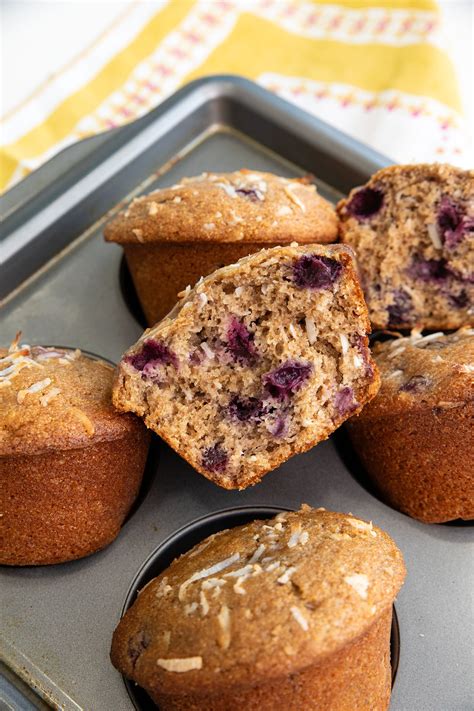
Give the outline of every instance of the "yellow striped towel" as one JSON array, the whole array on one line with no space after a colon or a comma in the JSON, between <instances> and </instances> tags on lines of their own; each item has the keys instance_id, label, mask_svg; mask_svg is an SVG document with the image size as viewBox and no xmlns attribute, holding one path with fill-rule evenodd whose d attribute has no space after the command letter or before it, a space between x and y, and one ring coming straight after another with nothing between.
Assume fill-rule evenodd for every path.
<instances>
[{"instance_id":1,"label":"yellow striped towel","mask_svg":"<svg viewBox=\"0 0 474 711\"><path fill-rule=\"evenodd\" d=\"M232 73L246 76L400 162L442 160L465 166L468 159L456 79L451 62L443 48L438 9L434 0L335 0L331 3L317 0L161 0L130 3L126 10L96 42L3 119L0 189L8 188L67 145L82 138L122 124L146 113L185 82L212 73Z\"/></svg>"}]
</instances>

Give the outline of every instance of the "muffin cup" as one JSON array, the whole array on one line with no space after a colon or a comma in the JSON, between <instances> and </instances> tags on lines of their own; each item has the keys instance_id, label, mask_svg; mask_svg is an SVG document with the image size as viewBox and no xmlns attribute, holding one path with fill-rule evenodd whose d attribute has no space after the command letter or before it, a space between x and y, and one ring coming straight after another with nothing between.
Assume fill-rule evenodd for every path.
<instances>
[{"instance_id":1,"label":"muffin cup","mask_svg":"<svg viewBox=\"0 0 474 711\"><path fill-rule=\"evenodd\" d=\"M399 660L399 632L395 609L390 607L381 612L364 634L318 663L289 676L271 679L262 684L228 689L223 693L206 695L166 696L158 694L151 697L132 681L123 678L128 692L136 711L152 711L157 705L162 710L224 711L233 708L258 709L262 711L272 711L281 705L290 710L320 708L326 711L338 711L371 708L370 699L377 697L384 701L377 711L387 710ZM248 506L220 511L193 521L170 536L153 552L141 567L131 585L122 612L122 616L134 603L140 590L170 565L173 560L213 533L261 519L267 519L288 509L267 506L253 507Z\"/></svg>"},{"instance_id":2,"label":"muffin cup","mask_svg":"<svg viewBox=\"0 0 474 711\"><path fill-rule=\"evenodd\" d=\"M46 451L31 455L22 454L0 457L0 473L2 545L0 549L0 564L16 566L53 564L81 558L102 549L115 539L139 492L147 458L150 436L139 420L125 436L118 439L96 442L86 447ZM83 351L89 357L111 363L107 360Z\"/></svg>"}]
</instances>

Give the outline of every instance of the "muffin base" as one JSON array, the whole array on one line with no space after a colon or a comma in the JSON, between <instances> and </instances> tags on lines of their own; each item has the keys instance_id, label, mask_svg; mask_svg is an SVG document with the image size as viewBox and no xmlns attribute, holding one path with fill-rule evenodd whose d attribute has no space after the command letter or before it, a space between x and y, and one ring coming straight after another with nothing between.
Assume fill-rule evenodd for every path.
<instances>
[{"instance_id":1,"label":"muffin base","mask_svg":"<svg viewBox=\"0 0 474 711\"><path fill-rule=\"evenodd\" d=\"M382 499L396 509L426 523L440 523L458 519L474 520L474 446L473 437L474 401L451 409L413 410L403 415L388 416L378 419L355 418L346 424L352 443Z\"/></svg>"},{"instance_id":2,"label":"muffin base","mask_svg":"<svg viewBox=\"0 0 474 711\"><path fill-rule=\"evenodd\" d=\"M102 549L114 540L139 491L148 451L149 433L139 428L119 440L101 442L79 449L47 452L35 455L21 455L0 458L0 499L2 539L0 550L0 564L16 566L53 564L81 558Z\"/></svg>"},{"instance_id":3,"label":"muffin base","mask_svg":"<svg viewBox=\"0 0 474 711\"><path fill-rule=\"evenodd\" d=\"M336 711L385 711L389 707L391 688L390 639L392 612L391 607L379 616L366 632L349 645L302 671L255 685L230 689L215 695L164 695L148 687L148 692L162 711L234 711L237 707L250 711L275 711L280 708L289 711L313 710Z\"/></svg>"}]
</instances>

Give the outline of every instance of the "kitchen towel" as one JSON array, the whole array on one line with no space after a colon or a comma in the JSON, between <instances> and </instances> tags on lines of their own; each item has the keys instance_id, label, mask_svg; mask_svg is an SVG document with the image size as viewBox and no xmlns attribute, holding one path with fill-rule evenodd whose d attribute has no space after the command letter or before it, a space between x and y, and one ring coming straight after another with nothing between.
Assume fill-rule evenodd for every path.
<instances>
[{"instance_id":1,"label":"kitchen towel","mask_svg":"<svg viewBox=\"0 0 474 711\"><path fill-rule=\"evenodd\" d=\"M146 113L186 82L211 73L242 74L399 162L446 161L465 166L468 160L466 139L455 72L443 45L439 12L435 0L338 0L332 3L314 0L135 0L90 47L36 90L26 101L3 117L0 190L7 189L60 150L81 138L124 124Z\"/></svg>"}]
</instances>

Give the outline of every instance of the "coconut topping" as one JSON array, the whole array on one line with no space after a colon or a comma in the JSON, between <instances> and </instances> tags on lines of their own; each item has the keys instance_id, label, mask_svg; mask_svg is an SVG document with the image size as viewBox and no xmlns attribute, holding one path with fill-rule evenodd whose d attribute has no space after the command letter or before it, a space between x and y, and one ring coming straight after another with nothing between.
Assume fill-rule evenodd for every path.
<instances>
[{"instance_id":1,"label":"coconut topping","mask_svg":"<svg viewBox=\"0 0 474 711\"><path fill-rule=\"evenodd\" d=\"M292 615L296 621L304 631L308 631L309 625L307 620L299 608L295 606L291 606L290 611Z\"/></svg>"},{"instance_id":2,"label":"coconut topping","mask_svg":"<svg viewBox=\"0 0 474 711\"><path fill-rule=\"evenodd\" d=\"M181 673L193 670L198 670L202 669L203 661L201 656L195 656L195 657L168 659L158 659L157 664L167 671Z\"/></svg>"},{"instance_id":3,"label":"coconut topping","mask_svg":"<svg viewBox=\"0 0 474 711\"><path fill-rule=\"evenodd\" d=\"M203 578L209 577L214 574L220 572L239 560L241 554L237 553L224 560L219 562L208 568L195 573L186 581L179 586L178 598L180 601L184 601L184 597L187 587L194 582Z\"/></svg>"},{"instance_id":4,"label":"coconut topping","mask_svg":"<svg viewBox=\"0 0 474 711\"><path fill-rule=\"evenodd\" d=\"M32 394L40 392L48 387L52 382L50 378L45 378L44 380L38 381L29 386L28 388L20 390L17 395L17 400L18 404L22 404L28 394Z\"/></svg>"},{"instance_id":5,"label":"coconut topping","mask_svg":"<svg viewBox=\"0 0 474 711\"><path fill-rule=\"evenodd\" d=\"M223 649L227 649L229 646L231 641L230 624L230 613L229 609L225 604L221 608L217 618L220 628L220 633L218 636L218 640L219 644Z\"/></svg>"},{"instance_id":6,"label":"coconut topping","mask_svg":"<svg viewBox=\"0 0 474 711\"><path fill-rule=\"evenodd\" d=\"M287 184L284 188L285 192L291 201L295 204L300 208L302 212L306 212L306 207L298 195L295 194L294 190L296 186L292 184Z\"/></svg>"},{"instance_id":7,"label":"coconut topping","mask_svg":"<svg viewBox=\"0 0 474 711\"><path fill-rule=\"evenodd\" d=\"M356 573L351 575L344 578L344 581L354 589L359 595L363 599L367 599L367 592L369 585L369 581L367 575L363 574Z\"/></svg>"},{"instance_id":8,"label":"coconut topping","mask_svg":"<svg viewBox=\"0 0 474 711\"><path fill-rule=\"evenodd\" d=\"M54 387L49 390L42 396L40 398L40 402L42 406L46 407L52 399L53 399L58 396L61 392L60 388Z\"/></svg>"},{"instance_id":9,"label":"coconut topping","mask_svg":"<svg viewBox=\"0 0 474 711\"><path fill-rule=\"evenodd\" d=\"M315 343L317 339L317 332L314 320L309 317L305 317L305 323L306 331L308 338L308 340L311 345Z\"/></svg>"}]
</instances>

